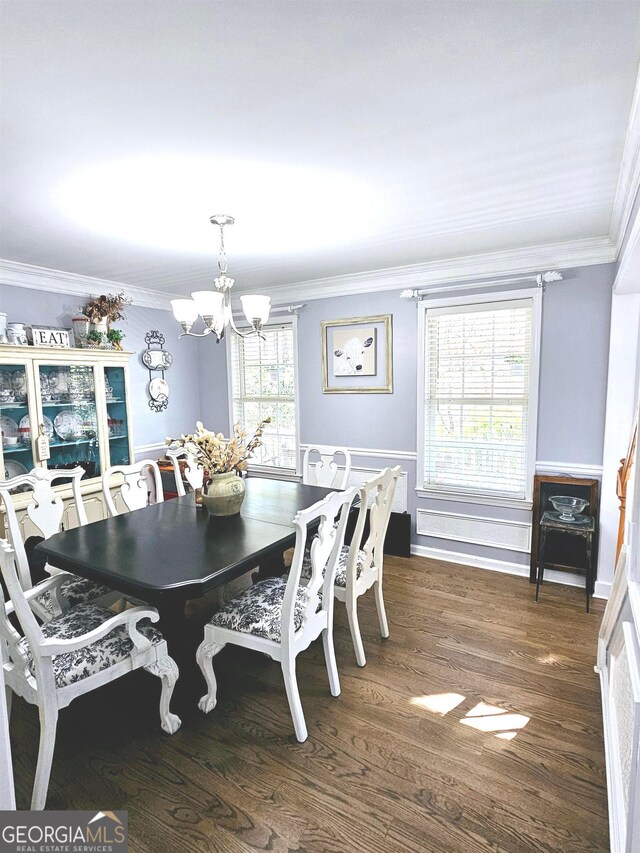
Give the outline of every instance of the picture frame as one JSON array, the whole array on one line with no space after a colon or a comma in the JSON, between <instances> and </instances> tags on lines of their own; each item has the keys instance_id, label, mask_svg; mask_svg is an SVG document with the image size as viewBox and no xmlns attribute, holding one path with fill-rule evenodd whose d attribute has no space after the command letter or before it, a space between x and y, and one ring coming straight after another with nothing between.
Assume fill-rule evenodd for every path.
<instances>
[{"instance_id":1,"label":"picture frame","mask_svg":"<svg viewBox=\"0 0 640 853\"><path fill-rule=\"evenodd\" d=\"M392 314L363 317L356 317L337 320L321 321L322 384L324 393L354 394L359 393L393 393L393 359Z\"/></svg>"},{"instance_id":2,"label":"picture frame","mask_svg":"<svg viewBox=\"0 0 640 853\"><path fill-rule=\"evenodd\" d=\"M579 478L562 475L535 475L533 491L530 575L530 582L535 584L539 550L539 525L544 512L553 508L549 500L550 496L563 495L579 497L590 502L584 513L593 517L595 521L593 544L594 577L597 577L597 569L599 506L599 479ZM557 540L549 540L545 549L545 568L574 573L583 573L584 569L573 560L572 543L566 540L575 537L557 537Z\"/></svg>"}]
</instances>

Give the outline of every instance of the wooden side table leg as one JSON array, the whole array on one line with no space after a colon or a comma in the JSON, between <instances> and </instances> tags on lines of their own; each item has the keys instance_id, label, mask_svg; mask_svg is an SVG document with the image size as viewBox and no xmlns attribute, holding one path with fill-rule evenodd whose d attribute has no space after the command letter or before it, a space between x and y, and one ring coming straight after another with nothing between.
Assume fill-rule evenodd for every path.
<instances>
[{"instance_id":1,"label":"wooden side table leg","mask_svg":"<svg viewBox=\"0 0 640 853\"><path fill-rule=\"evenodd\" d=\"M543 581L544 565L544 554L546 542L546 529L543 527L540 534L539 557L536 578L536 588L534 600L537 604L538 600L540 586Z\"/></svg>"},{"instance_id":2,"label":"wooden side table leg","mask_svg":"<svg viewBox=\"0 0 640 853\"><path fill-rule=\"evenodd\" d=\"M586 612L590 613L590 598L593 593L594 585L592 554L592 533L587 533L585 538L586 550L586 580L585 584L586 598Z\"/></svg>"}]
</instances>

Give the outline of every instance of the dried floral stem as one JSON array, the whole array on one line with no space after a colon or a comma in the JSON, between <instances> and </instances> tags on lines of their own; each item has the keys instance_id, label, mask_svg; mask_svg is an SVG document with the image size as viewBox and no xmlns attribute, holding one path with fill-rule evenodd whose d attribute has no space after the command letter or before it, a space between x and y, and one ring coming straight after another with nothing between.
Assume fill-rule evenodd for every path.
<instances>
[{"instance_id":1,"label":"dried floral stem","mask_svg":"<svg viewBox=\"0 0 640 853\"><path fill-rule=\"evenodd\" d=\"M246 431L242 429L239 423L234 424L233 430L234 436L227 440L222 433L216 434L204 428L202 422L197 422L195 434L189 435L183 435L178 439L167 438L164 443L177 447L183 447L201 462L206 470L206 476L210 478L213 474L245 471L247 467L247 461L263 443L262 436L266 426L271 422L271 418L265 418L258 426L251 440L246 442Z\"/></svg>"}]
</instances>

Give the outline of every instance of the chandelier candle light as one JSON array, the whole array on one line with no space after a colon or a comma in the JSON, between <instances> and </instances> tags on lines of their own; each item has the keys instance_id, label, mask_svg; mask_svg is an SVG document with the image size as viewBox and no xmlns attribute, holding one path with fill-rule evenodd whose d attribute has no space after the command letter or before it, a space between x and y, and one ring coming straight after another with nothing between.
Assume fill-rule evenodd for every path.
<instances>
[{"instance_id":1,"label":"chandelier candle light","mask_svg":"<svg viewBox=\"0 0 640 853\"><path fill-rule=\"evenodd\" d=\"M214 281L216 291L196 291L191 294L191 299L173 299L171 303L174 316L181 326L183 331L179 338L186 335L200 337L215 333L219 342L224 336L227 324L241 337L246 337L236 327L231 310L230 291L234 284L234 279L227 276L227 261L224 243L224 226L234 224L234 217L222 214L211 216L209 222L220 227L220 246L218 260L219 275ZM259 295L244 295L240 297L244 313L253 330L247 334L256 334L263 339L260 329L268 320L270 308L270 297ZM206 326L203 333L192 332L191 328L200 315Z\"/></svg>"}]
</instances>

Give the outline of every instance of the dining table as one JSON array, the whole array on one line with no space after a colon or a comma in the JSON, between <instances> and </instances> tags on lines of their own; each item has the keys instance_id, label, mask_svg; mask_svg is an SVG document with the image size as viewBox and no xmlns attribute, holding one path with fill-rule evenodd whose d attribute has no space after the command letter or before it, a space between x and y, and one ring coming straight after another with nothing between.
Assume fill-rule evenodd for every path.
<instances>
[{"instance_id":1,"label":"dining table","mask_svg":"<svg viewBox=\"0 0 640 853\"><path fill-rule=\"evenodd\" d=\"M250 476L245 479L245 498L239 514L226 517L211 517L205 508L196 504L194 493L152 504L146 507L60 532L39 543L35 549L52 566L92 580L157 607L160 615L160 627L168 644L169 650L180 666L182 687L199 675L195 661L195 649L202 636L202 626L195 626L185 615L186 601L197 598L253 569L259 570L260 578L284 572L283 553L295 543L293 520L297 512L314 504L330 493L331 489L289 481Z\"/></svg>"}]
</instances>

